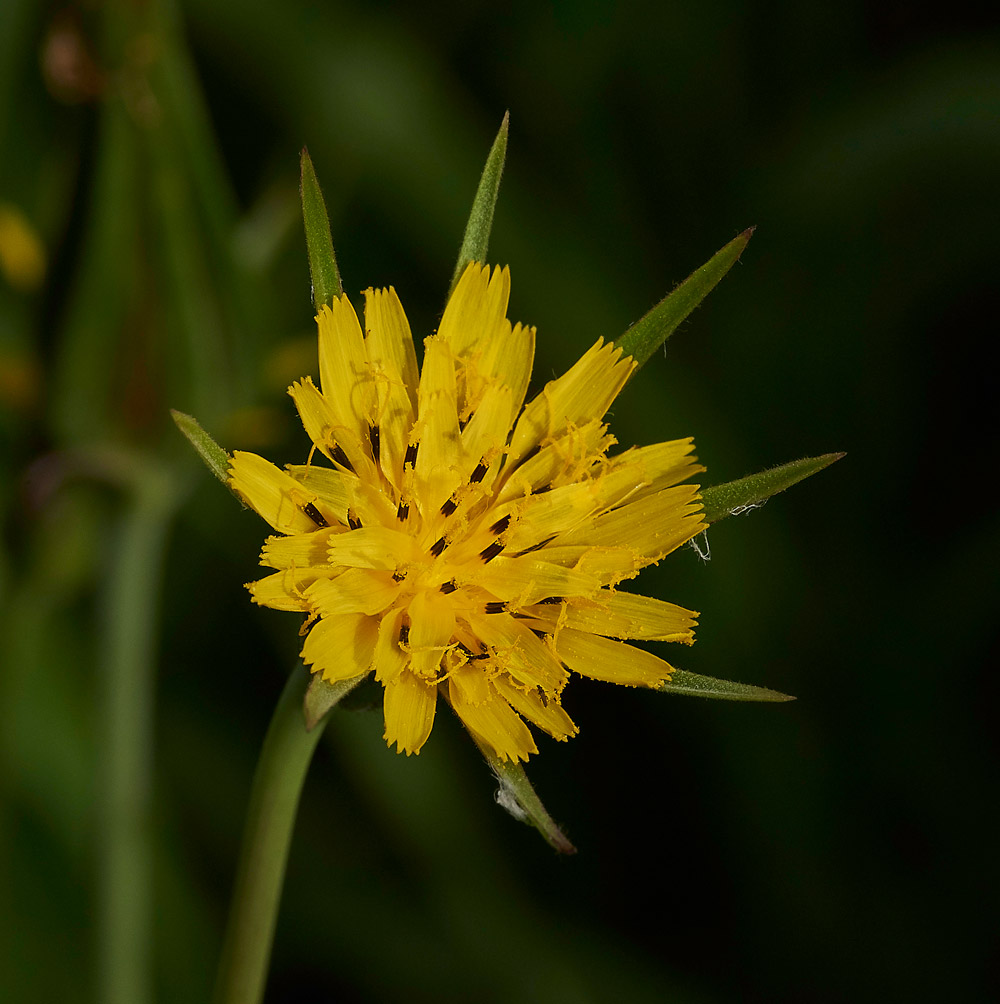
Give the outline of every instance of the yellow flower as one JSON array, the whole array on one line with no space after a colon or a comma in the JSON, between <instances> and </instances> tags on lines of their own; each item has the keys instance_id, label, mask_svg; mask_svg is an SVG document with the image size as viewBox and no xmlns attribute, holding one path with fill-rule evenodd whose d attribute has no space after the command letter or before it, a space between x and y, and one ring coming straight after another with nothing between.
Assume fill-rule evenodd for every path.
<instances>
[{"instance_id":1,"label":"yellow flower","mask_svg":"<svg viewBox=\"0 0 1000 1004\"><path fill-rule=\"evenodd\" d=\"M307 613L302 659L327 681L348 680L372 669L384 688L385 739L407 753L418 753L430 734L439 695L447 700L473 735L502 759L524 760L537 750L525 719L560 740L579 731L560 703L570 672L629 686L656 687L671 677L671 665L616 638L692 642L696 613L670 603L617 590L616 586L705 529L697 486L680 483L698 471L691 438L608 454L615 442L602 419L636 365L612 344L597 341L566 374L550 382L522 409L532 364L535 330L506 320L510 271L469 265L448 302L438 332L427 339L420 373L407 320L394 290L365 290L365 332L345 295L318 314L320 389L307 376L289 389L314 448L309 463L280 470L256 454L236 452L230 467L230 484L279 534L266 540L260 563L277 571L247 586L257 604ZM313 463L319 451L333 466Z\"/></svg>"}]
</instances>

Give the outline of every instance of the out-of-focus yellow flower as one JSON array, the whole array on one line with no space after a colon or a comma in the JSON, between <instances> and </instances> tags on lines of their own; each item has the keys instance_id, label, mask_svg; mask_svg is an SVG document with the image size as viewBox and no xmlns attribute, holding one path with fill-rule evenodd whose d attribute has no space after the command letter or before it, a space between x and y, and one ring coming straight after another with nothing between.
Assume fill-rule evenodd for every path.
<instances>
[{"instance_id":1,"label":"out-of-focus yellow flower","mask_svg":"<svg viewBox=\"0 0 1000 1004\"><path fill-rule=\"evenodd\" d=\"M38 233L25 216L17 207L7 203L0 203L0 270L10 285L17 289L30 292L38 288L44 277L46 266L46 256L44 247Z\"/></svg>"},{"instance_id":2,"label":"out-of-focus yellow flower","mask_svg":"<svg viewBox=\"0 0 1000 1004\"><path fill-rule=\"evenodd\" d=\"M506 320L510 271L469 265L449 301L438 331L427 339L419 373L408 322L394 289L365 291L365 332L345 295L318 314L320 388L307 377L289 388L314 448L309 463L281 470L255 454L236 452L230 468L230 484L279 534L266 540L260 563L278 571L247 586L258 604L307 614L302 659L327 681L349 680L372 669L384 688L385 739L407 754L419 752L431 732L438 696L444 696L473 735L503 759L522 761L537 750L525 720L561 740L579 731L560 704L570 671L623 685L657 687L674 671L665 661L620 639L692 642L696 613L672 604L615 588L705 529L697 486L680 483L699 471L691 438L608 454L615 442L602 419L636 365L621 350L600 340L563 376L550 382L522 410L533 359L535 330Z\"/></svg>"}]
</instances>

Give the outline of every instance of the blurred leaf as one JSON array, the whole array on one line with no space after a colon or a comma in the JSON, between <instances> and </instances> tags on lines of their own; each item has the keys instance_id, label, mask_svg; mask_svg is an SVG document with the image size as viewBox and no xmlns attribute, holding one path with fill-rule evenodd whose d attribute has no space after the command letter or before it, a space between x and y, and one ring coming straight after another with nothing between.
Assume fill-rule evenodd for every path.
<instances>
[{"instance_id":1,"label":"blurred leaf","mask_svg":"<svg viewBox=\"0 0 1000 1004\"><path fill-rule=\"evenodd\" d=\"M229 487L228 475L230 456L203 428L194 417L172 409L171 414L177 426L189 441L211 472L224 484Z\"/></svg>"},{"instance_id":2,"label":"blurred leaf","mask_svg":"<svg viewBox=\"0 0 1000 1004\"><path fill-rule=\"evenodd\" d=\"M627 355L631 355L639 366L643 365L720 281L739 258L755 229L750 227L729 243L677 287L623 334L616 343Z\"/></svg>"},{"instance_id":3,"label":"blurred leaf","mask_svg":"<svg viewBox=\"0 0 1000 1004\"><path fill-rule=\"evenodd\" d=\"M341 280L335 257L326 206L311 159L304 147L301 153L301 194L303 218L313 291L313 301L317 310L343 294Z\"/></svg>"},{"instance_id":4,"label":"blurred leaf","mask_svg":"<svg viewBox=\"0 0 1000 1004\"><path fill-rule=\"evenodd\" d=\"M680 670L675 670L670 680L659 687L659 691L707 698L749 702L783 702L795 700L794 696L787 695L770 689L732 681L727 681Z\"/></svg>"},{"instance_id":5,"label":"blurred leaf","mask_svg":"<svg viewBox=\"0 0 1000 1004\"><path fill-rule=\"evenodd\" d=\"M509 125L509 112L506 112L487 159L474 199L449 289L449 296L468 264L473 261L485 264L494 211L505 160Z\"/></svg>"},{"instance_id":6,"label":"blurred leaf","mask_svg":"<svg viewBox=\"0 0 1000 1004\"><path fill-rule=\"evenodd\" d=\"M841 452L806 458L764 471L727 483L703 489L701 493L705 513L704 517L707 522L713 523L732 515L737 515L763 504L769 497L786 489L823 469L847 454Z\"/></svg>"},{"instance_id":7,"label":"blurred leaf","mask_svg":"<svg viewBox=\"0 0 1000 1004\"><path fill-rule=\"evenodd\" d=\"M522 763L501 760L488 748L476 741L500 785L496 795L497 802L515 818L534 827L554 849L564 854L576 854L576 849L549 815L526 775Z\"/></svg>"}]
</instances>

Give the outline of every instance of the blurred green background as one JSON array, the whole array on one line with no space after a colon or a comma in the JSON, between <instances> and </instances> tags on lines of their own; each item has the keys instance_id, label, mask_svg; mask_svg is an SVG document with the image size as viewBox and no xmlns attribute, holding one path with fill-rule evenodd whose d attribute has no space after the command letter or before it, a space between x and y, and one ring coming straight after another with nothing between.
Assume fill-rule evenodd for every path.
<instances>
[{"instance_id":1,"label":"blurred green background","mask_svg":"<svg viewBox=\"0 0 1000 1004\"><path fill-rule=\"evenodd\" d=\"M419 338L435 327L480 169L506 108L512 131L489 257L512 268L511 318L539 326L535 386L564 369L599 336L614 337L744 227L759 227L740 263L615 403L611 429L625 445L694 434L711 483L810 454L846 449L848 458L757 511L712 529L710 564L686 548L640 578L643 590L703 611L697 646L662 653L688 669L796 693L793 705L724 705L575 681L565 703L583 731L568 745L544 740L528 774L581 853L563 860L493 803L494 781L452 716L442 714L420 758L387 753L378 714L337 712L308 778L279 919L268 1001L785 1002L989 1000L996 960L995 612L998 523L992 492L981 487L997 448L988 330L995 329L1000 99L1000 46L995 15L898 3L337 3L212 0L54 3L7 0L0 7L0 799L0 997L7 1002L94 1001L101 985L97 932L117 768L147 813L133 893L149 867L153 994L161 1001L200 1001L209 993L256 751L297 646L297 618L251 606L241 584L255 577L264 524L233 501L197 462L167 417L170 406L194 413L223 444L301 463L307 446L284 387L316 366L308 274L297 208L298 148L307 144L324 188L346 291L394 283ZM133 761L118 759L105 721L131 680Z\"/></svg>"}]
</instances>

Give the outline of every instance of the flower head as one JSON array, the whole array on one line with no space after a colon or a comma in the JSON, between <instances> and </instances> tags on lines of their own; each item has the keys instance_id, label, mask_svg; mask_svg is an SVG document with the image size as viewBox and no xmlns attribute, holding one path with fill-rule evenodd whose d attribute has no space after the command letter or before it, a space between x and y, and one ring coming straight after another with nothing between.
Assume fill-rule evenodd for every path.
<instances>
[{"instance_id":1,"label":"flower head","mask_svg":"<svg viewBox=\"0 0 1000 1004\"><path fill-rule=\"evenodd\" d=\"M522 409L531 371L535 330L506 320L510 271L472 264L463 273L418 367L408 322L394 290L365 290L365 331L345 295L318 314L320 388L307 376L289 389L314 448L308 463L281 470L253 453L235 453L229 483L279 533L265 541L260 563L277 571L247 586L258 604L307 614L302 659L327 681L349 680L372 669L384 688L385 739L407 754L419 752L430 733L439 696L447 700L473 735L502 759L524 760L537 749L525 720L561 740L579 731L560 703L570 672L624 685L656 687L670 678L672 666L623 640L693 641L696 613L669 603L615 588L704 529L697 486L680 483L704 468L695 463L691 438L608 454L615 442L602 419L636 365L612 344L598 340L566 374L550 382Z\"/></svg>"}]
</instances>

